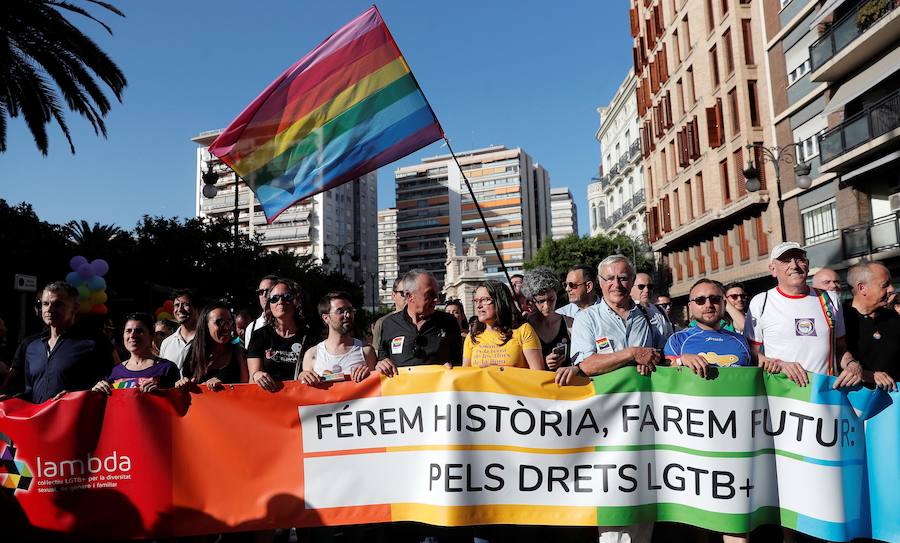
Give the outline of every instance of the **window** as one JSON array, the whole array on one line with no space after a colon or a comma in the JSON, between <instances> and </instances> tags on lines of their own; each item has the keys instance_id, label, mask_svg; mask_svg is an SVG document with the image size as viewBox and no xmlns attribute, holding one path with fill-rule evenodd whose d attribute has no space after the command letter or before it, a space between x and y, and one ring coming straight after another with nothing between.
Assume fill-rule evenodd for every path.
<instances>
[{"instance_id":1,"label":"window","mask_svg":"<svg viewBox=\"0 0 900 543\"><path fill-rule=\"evenodd\" d=\"M679 118L685 113L687 112L684 96L684 92L682 79L677 79L676 86L677 102L680 108L679 111Z\"/></svg>"},{"instance_id":2,"label":"window","mask_svg":"<svg viewBox=\"0 0 900 543\"><path fill-rule=\"evenodd\" d=\"M694 247L694 251L695 257L698 263L699 271L700 275L705 275L706 271L705 259L703 254L702 245L698 245Z\"/></svg>"},{"instance_id":3,"label":"window","mask_svg":"<svg viewBox=\"0 0 900 543\"><path fill-rule=\"evenodd\" d=\"M735 135L740 131L739 108L736 92L736 88L732 88L728 94L729 106L731 110L731 134Z\"/></svg>"},{"instance_id":4,"label":"window","mask_svg":"<svg viewBox=\"0 0 900 543\"><path fill-rule=\"evenodd\" d=\"M693 261L688 250L684 250L684 257L687 267L687 275L690 279L694 274Z\"/></svg>"},{"instance_id":5,"label":"window","mask_svg":"<svg viewBox=\"0 0 900 543\"><path fill-rule=\"evenodd\" d=\"M809 59L805 59L800 65L796 67L788 73L788 86L792 85L810 71L811 67Z\"/></svg>"},{"instance_id":6,"label":"window","mask_svg":"<svg viewBox=\"0 0 900 543\"><path fill-rule=\"evenodd\" d=\"M757 216L754 220L756 229L756 233L758 256L764 256L768 254L768 245L766 233L764 229L763 220L761 216Z\"/></svg>"},{"instance_id":7,"label":"window","mask_svg":"<svg viewBox=\"0 0 900 543\"><path fill-rule=\"evenodd\" d=\"M721 181L722 199L725 204L729 203L731 199L731 192L729 179L727 159L721 161L719 165L720 175Z\"/></svg>"},{"instance_id":8,"label":"window","mask_svg":"<svg viewBox=\"0 0 900 543\"><path fill-rule=\"evenodd\" d=\"M676 226L680 225L682 223L680 210L681 206L680 205L680 201L679 192L677 188L673 190L674 210L674 222Z\"/></svg>"},{"instance_id":9,"label":"window","mask_svg":"<svg viewBox=\"0 0 900 543\"><path fill-rule=\"evenodd\" d=\"M692 106L697 102L696 96L695 83L694 78L694 74L692 66L687 68L688 84L688 94L689 102Z\"/></svg>"},{"instance_id":10,"label":"window","mask_svg":"<svg viewBox=\"0 0 900 543\"><path fill-rule=\"evenodd\" d=\"M705 9L707 31L710 32L713 30L715 23L714 19L714 15L713 0L706 0L706 11Z\"/></svg>"},{"instance_id":11,"label":"window","mask_svg":"<svg viewBox=\"0 0 900 543\"><path fill-rule=\"evenodd\" d=\"M731 37L730 28L725 31L723 36L723 40L725 51L725 58L726 74L730 74L733 73L734 69L733 46Z\"/></svg>"},{"instance_id":12,"label":"window","mask_svg":"<svg viewBox=\"0 0 900 543\"><path fill-rule=\"evenodd\" d=\"M803 225L804 243L806 245L817 243L839 237L840 232L838 228L836 204L834 198L827 201L805 209L801 210L801 216Z\"/></svg>"},{"instance_id":13,"label":"window","mask_svg":"<svg viewBox=\"0 0 900 543\"><path fill-rule=\"evenodd\" d=\"M714 240L709 240L707 243L707 250L710 257L710 266L713 271L717 270L719 266L718 259L718 253L715 248Z\"/></svg>"},{"instance_id":14,"label":"window","mask_svg":"<svg viewBox=\"0 0 900 543\"><path fill-rule=\"evenodd\" d=\"M705 205L705 196L702 173L698 172L696 176L696 182L698 210L698 214L700 215L704 214L706 210Z\"/></svg>"},{"instance_id":15,"label":"window","mask_svg":"<svg viewBox=\"0 0 900 543\"><path fill-rule=\"evenodd\" d=\"M742 19L741 23L744 59L746 65L754 65L754 60L752 38L752 28L750 19Z\"/></svg>"},{"instance_id":16,"label":"window","mask_svg":"<svg viewBox=\"0 0 900 543\"><path fill-rule=\"evenodd\" d=\"M818 136L820 134L815 134L803 140L798 142L800 149L800 153L802 161L807 162L819 155L819 150L817 142Z\"/></svg>"},{"instance_id":17,"label":"window","mask_svg":"<svg viewBox=\"0 0 900 543\"><path fill-rule=\"evenodd\" d=\"M661 172L663 184L667 183L669 179L667 157L666 150L663 148L660 152L661 166Z\"/></svg>"},{"instance_id":18,"label":"window","mask_svg":"<svg viewBox=\"0 0 900 543\"><path fill-rule=\"evenodd\" d=\"M729 7L728 3L732 0L721 0L721 7L723 16L728 13Z\"/></svg>"},{"instance_id":19,"label":"window","mask_svg":"<svg viewBox=\"0 0 900 543\"><path fill-rule=\"evenodd\" d=\"M741 261L745 261L749 260L750 256L749 249L749 242L746 235L744 223L740 223L737 228L738 232L739 243L740 257Z\"/></svg>"},{"instance_id":20,"label":"window","mask_svg":"<svg viewBox=\"0 0 900 543\"><path fill-rule=\"evenodd\" d=\"M717 47L714 45L709 51L709 59L711 71L712 81L714 87L718 87L720 83L720 76L719 72L718 63Z\"/></svg>"},{"instance_id":21,"label":"window","mask_svg":"<svg viewBox=\"0 0 900 543\"><path fill-rule=\"evenodd\" d=\"M674 30L673 29L672 38L673 49L675 53L676 62L676 66L680 64L682 60L681 52L681 48L679 39L678 29Z\"/></svg>"},{"instance_id":22,"label":"window","mask_svg":"<svg viewBox=\"0 0 900 543\"><path fill-rule=\"evenodd\" d=\"M685 208L688 222L694 219L693 197L693 193L691 183L690 179L684 182Z\"/></svg>"},{"instance_id":23,"label":"window","mask_svg":"<svg viewBox=\"0 0 900 543\"><path fill-rule=\"evenodd\" d=\"M757 87L757 82L754 80L748 80L748 100L749 104L751 125L757 127L761 126L760 122Z\"/></svg>"},{"instance_id":24,"label":"window","mask_svg":"<svg viewBox=\"0 0 900 543\"><path fill-rule=\"evenodd\" d=\"M735 150L733 154L734 160L735 176L738 196L740 197L747 194L746 187L746 181L743 174L743 149L739 147L739 148Z\"/></svg>"},{"instance_id":25,"label":"window","mask_svg":"<svg viewBox=\"0 0 900 543\"><path fill-rule=\"evenodd\" d=\"M685 42L685 47L684 49L686 54L690 52L692 48L692 44L691 40L690 29L689 18L686 13L682 20L683 26L683 30Z\"/></svg>"},{"instance_id":26,"label":"window","mask_svg":"<svg viewBox=\"0 0 900 543\"><path fill-rule=\"evenodd\" d=\"M722 243L723 251L725 258L725 265L729 266L733 265L733 249L730 243L729 236L727 232L722 235Z\"/></svg>"},{"instance_id":27,"label":"window","mask_svg":"<svg viewBox=\"0 0 900 543\"><path fill-rule=\"evenodd\" d=\"M675 270L676 281L681 281L683 280L681 264L680 263L680 254L676 252L672 254L674 263L673 266Z\"/></svg>"}]
</instances>

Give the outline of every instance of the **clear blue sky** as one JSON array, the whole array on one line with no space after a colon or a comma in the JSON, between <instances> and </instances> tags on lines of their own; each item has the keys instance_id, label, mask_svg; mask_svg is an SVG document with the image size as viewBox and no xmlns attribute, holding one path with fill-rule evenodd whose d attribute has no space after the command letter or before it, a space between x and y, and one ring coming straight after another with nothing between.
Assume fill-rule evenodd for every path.
<instances>
[{"instance_id":1,"label":"clear blue sky","mask_svg":"<svg viewBox=\"0 0 900 543\"><path fill-rule=\"evenodd\" d=\"M188 217L194 214L195 146L189 139L202 131L224 127L288 66L371 4L366 2L194 0L112 1L127 14L125 20L87 5L113 28L114 36L106 36L87 20L73 16L73 21L90 34L123 70L128 80L122 104L116 103L107 119L109 139L94 136L91 126L73 114L66 115L77 149L72 156L56 125L49 126L50 152L46 158L37 151L21 117L9 121L6 153L0 155L0 197L10 202L30 201L41 218L54 222L82 219L132 228L143 214ZM432 2L388 0L377 5L422 86L456 151L494 144L522 147L551 172L551 186L569 186L576 198L582 235L587 232L586 188L599 163L599 148L594 137L598 124L597 107L608 103L632 62L626 0L586 0L551 2L533 0ZM420 157L446 152L436 143L379 171L379 208L394 205L393 169L418 162Z\"/></svg>"}]
</instances>

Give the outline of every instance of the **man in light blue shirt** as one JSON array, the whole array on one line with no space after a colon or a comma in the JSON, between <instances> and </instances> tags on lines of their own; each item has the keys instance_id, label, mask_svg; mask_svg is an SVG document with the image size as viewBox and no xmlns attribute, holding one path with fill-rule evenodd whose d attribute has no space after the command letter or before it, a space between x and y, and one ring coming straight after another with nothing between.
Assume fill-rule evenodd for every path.
<instances>
[{"instance_id":1,"label":"man in light blue shirt","mask_svg":"<svg viewBox=\"0 0 900 543\"><path fill-rule=\"evenodd\" d=\"M577 314L592 306L599 304L601 299L598 295L598 285L595 271L591 266L581 264L573 266L569 269L563 285L565 289L570 303L557 309L557 313L574 319Z\"/></svg>"},{"instance_id":2,"label":"man in light blue shirt","mask_svg":"<svg viewBox=\"0 0 900 543\"><path fill-rule=\"evenodd\" d=\"M613 255L603 260L598 267L601 290L603 295L599 303L579 313L575 318L572 334L572 356L573 366L557 370L556 382L561 385L570 384L575 377L585 375L590 376L603 374L634 362L642 374L648 374L659 360L661 351L665 340L652 324L645 308L633 301L630 294L636 274L632 263L623 255Z\"/></svg>"}]
</instances>

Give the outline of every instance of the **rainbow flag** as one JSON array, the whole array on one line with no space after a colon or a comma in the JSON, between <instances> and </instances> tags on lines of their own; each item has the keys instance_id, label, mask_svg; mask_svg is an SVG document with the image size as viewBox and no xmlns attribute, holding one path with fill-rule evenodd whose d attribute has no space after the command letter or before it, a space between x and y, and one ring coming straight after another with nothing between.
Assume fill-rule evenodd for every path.
<instances>
[{"instance_id":1,"label":"rainbow flag","mask_svg":"<svg viewBox=\"0 0 900 543\"><path fill-rule=\"evenodd\" d=\"M443 131L375 5L334 33L275 80L239 115L211 145L209 150L242 177L254 191L270 224L283 211L298 201L349 181L409 154L443 137Z\"/></svg>"}]
</instances>

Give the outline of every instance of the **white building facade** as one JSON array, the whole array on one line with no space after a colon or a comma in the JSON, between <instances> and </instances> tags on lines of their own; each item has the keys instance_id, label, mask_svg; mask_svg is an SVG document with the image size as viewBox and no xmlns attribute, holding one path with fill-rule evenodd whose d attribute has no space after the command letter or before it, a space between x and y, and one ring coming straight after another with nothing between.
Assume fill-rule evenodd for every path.
<instances>
[{"instance_id":1,"label":"white building facade","mask_svg":"<svg viewBox=\"0 0 900 543\"><path fill-rule=\"evenodd\" d=\"M279 215L272 224L267 224L261 206L248 186L241 179L237 180L240 235L248 237L259 236L260 241L269 251L289 250L300 255L310 255L320 260L326 269L342 272L347 279L364 285L364 301L371 301L372 294L371 275L377 271L377 176L374 171L354 180L296 203ZM224 218L234 221L236 175L216 157L208 153L208 147L222 131L206 131L191 139L199 145L196 152L196 217ZM216 196L208 199L202 194L203 186L202 174L210 169L220 174Z\"/></svg>"},{"instance_id":2,"label":"white building facade","mask_svg":"<svg viewBox=\"0 0 900 543\"><path fill-rule=\"evenodd\" d=\"M636 79L632 68L618 89L608 106L599 108L600 126L595 136L600 146L601 158L600 177L588 186L588 202L590 235L622 233L633 238L644 238L646 230L646 209L639 122L636 106Z\"/></svg>"},{"instance_id":3,"label":"white building facade","mask_svg":"<svg viewBox=\"0 0 900 543\"><path fill-rule=\"evenodd\" d=\"M400 275L397 248L397 208L392 208L378 210L378 269L380 285L379 298L381 305L393 306L392 292L394 280Z\"/></svg>"},{"instance_id":4,"label":"white building facade","mask_svg":"<svg viewBox=\"0 0 900 543\"><path fill-rule=\"evenodd\" d=\"M551 209L551 229L552 239L557 240L564 238L570 235L578 236L578 225L577 206L574 201L571 191L566 187L558 187L550 189Z\"/></svg>"}]
</instances>

